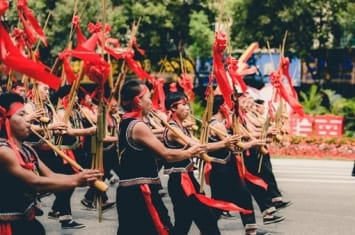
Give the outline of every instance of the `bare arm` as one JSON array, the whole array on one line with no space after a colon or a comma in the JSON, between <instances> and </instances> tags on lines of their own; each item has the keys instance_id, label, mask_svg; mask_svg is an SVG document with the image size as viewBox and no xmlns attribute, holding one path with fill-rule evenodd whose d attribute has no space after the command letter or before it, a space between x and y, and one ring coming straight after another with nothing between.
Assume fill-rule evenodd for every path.
<instances>
[{"instance_id":1,"label":"bare arm","mask_svg":"<svg viewBox=\"0 0 355 235\"><path fill-rule=\"evenodd\" d=\"M204 145L197 144L185 150L168 149L155 137L151 130L145 123L139 122L134 126L132 136L133 140L142 144L151 149L158 154L167 161L170 162L180 161L186 159L200 155L206 151L206 146Z\"/></svg>"},{"instance_id":2,"label":"bare arm","mask_svg":"<svg viewBox=\"0 0 355 235\"><path fill-rule=\"evenodd\" d=\"M77 174L69 175L57 174L53 172L39 159L39 171L41 175L40 177L33 172L22 167L20 165L14 151L7 147L0 147L0 168L1 170L10 174L24 182L39 192L43 191L47 191L51 192L55 191L59 191L72 188L79 186L86 186L90 184L100 176L103 175L96 170L85 170Z\"/></svg>"}]
</instances>

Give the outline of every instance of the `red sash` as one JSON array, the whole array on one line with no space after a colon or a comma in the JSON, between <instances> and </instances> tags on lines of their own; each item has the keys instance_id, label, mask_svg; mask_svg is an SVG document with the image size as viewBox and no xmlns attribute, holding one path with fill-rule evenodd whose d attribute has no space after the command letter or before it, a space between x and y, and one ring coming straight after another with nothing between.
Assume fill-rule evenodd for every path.
<instances>
[{"instance_id":1,"label":"red sash","mask_svg":"<svg viewBox=\"0 0 355 235\"><path fill-rule=\"evenodd\" d=\"M12 228L10 223L3 223L5 224L0 224L0 234L3 235L12 235Z\"/></svg>"},{"instance_id":2,"label":"red sash","mask_svg":"<svg viewBox=\"0 0 355 235\"><path fill-rule=\"evenodd\" d=\"M162 223L158 212L153 204L151 196L151 193L148 184L142 184L141 183L140 188L143 194L149 212L152 218L157 231L159 235L169 235L168 231L167 230Z\"/></svg>"},{"instance_id":3,"label":"red sash","mask_svg":"<svg viewBox=\"0 0 355 235\"><path fill-rule=\"evenodd\" d=\"M254 175L248 171L245 167L242 162L241 157L235 156L236 158L237 166L237 170L241 178L246 180L258 186L264 188L262 189L267 190L268 186L268 185L263 179L259 177Z\"/></svg>"},{"instance_id":4,"label":"red sash","mask_svg":"<svg viewBox=\"0 0 355 235\"><path fill-rule=\"evenodd\" d=\"M220 200L216 200L205 196L205 195L197 193L188 173L181 173L181 184L186 196L188 197L192 195L193 195L202 203L210 207L216 208L225 211L233 211L240 212L244 214L251 214L252 212L251 210L247 210L243 208L239 207L234 204L233 203Z\"/></svg>"}]
</instances>

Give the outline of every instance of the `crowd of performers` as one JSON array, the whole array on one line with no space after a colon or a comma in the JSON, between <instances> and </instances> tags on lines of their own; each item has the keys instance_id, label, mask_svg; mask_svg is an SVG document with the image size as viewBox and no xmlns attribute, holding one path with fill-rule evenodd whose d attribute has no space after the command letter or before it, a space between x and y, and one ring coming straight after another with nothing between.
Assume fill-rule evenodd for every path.
<instances>
[{"instance_id":1,"label":"crowd of performers","mask_svg":"<svg viewBox=\"0 0 355 235\"><path fill-rule=\"evenodd\" d=\"M0 234L7 235L26 234L29 230L35 234L46 234L43 226L36 220L36 216L43 216L39 199L50 192L55 195L48 218L59 220L63 228L84 228L85 226L72 218L71 203L80 203L87 209L96 211L98 194L102 197L100 206L103 211L116 207L118 215L118 235L130 234L188 234L193 221L203 235L221 234L218 224L219 219L233 217L238 212L247 235L271 233L258 230L253 203L253 197L260 211L265 225L283 221L286 218L278 213L280 209L290 206L291 202L284 199L276 181L267 147L268 141L285 132L271 125L264 134L264 106L262 100L256 100L246 93L237 95L239 119L236 133L232 118L233 112L227 109L222 94L214 93L212 117L209 121L208 141L204 144L194 136L196 121L193 117L189 99L182 91L172 91L167 94L165 101L165 111L152 110L151 91L146 84L132 78L123 85L120 95L120 105L114 97L107 105L106 126L103 155L103 173L96 170L77 170L64 159L57 156L57 152L43 139L49 140L63 152L85 169L91 169L94 151L92 139L97 130L98 108L93 95L83 87L79 87L74 107L68 114L67 109L70 87L64 86L55 92L51 92L49 86L40 82L33 83L32 89L26 91L24 84L15 82L11 89L0 94L0 122L1 126L0 147L0 179L8 190L0 194ZM107 194L90 186L80 202L71 202L75 187L91 185L98 179L106 180L112 178L112 171L120 177L115 198L109 198ZM169 217L169 212L162 199L162 187L159 172L169 175L167 190L173 206L173 220ZM210 196L205 193L205 187L209 187Z\"/></svg>"}]
</instances>

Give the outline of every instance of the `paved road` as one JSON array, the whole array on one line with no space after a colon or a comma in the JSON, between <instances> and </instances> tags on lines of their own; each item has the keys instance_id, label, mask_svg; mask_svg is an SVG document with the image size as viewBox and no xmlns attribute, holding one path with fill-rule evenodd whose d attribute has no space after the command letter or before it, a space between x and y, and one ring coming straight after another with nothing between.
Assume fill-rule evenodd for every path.
<instances>
[{"instance_id":1,"label":"paved road","mask_svg":"<svg viewBox=\"0 0 355 235\"><path fill-rule=\"evenodd\" d=\"M353 163L349 161L319 160L279 159L272 159L274 170L281 188L285 197L293 201L293 205L280 211L280 214L286 216L286 220L280 223L266 226L262 225L262 219L258 208L255 203L257 222L261 229L267 230L275 235L313 235L328 234L332 235L347 234L351 235L355 233L355 177L350 176ZM76 220L85 224L87 228L76 230L62 230L58 221L50 220L43 216L38 218L44 223L48 235L57 235L61 234L70 235L112 235L116 233L117 225L117 214L115 209L110 210L104 214L103 222L99 223L96 211L88 211L83 209L79 202L86 189L76 189L72 199L73 216ZM219 220L222 235L229 235L244 234L239 215L233 220ZM43 208L46 214L49 210L54 196L50 196L43 199ZM115 190L114 187L110 187L108 192L111 199L114 199ZM188 235L199 235L198 231L194 225ZM164 200L171 213L172 211L171 204L167 196ZM166 177L162 177L163 184L166 184Z\"/></svg>"}]
</instances>

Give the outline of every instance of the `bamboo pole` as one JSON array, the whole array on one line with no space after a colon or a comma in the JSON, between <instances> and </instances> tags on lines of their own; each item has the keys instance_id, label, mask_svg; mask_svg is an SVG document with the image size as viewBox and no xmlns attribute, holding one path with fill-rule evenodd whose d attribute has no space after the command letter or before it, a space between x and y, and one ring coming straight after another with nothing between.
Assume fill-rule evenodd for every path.
<instances>
[{"instance_id":1,"label":"bamboo pole","mask_svg":"<svg viewBox=\"0 0 355 235\"><path fill-rule=\"evenodd\" d=\"M49 146L53 151L57 153L57 155L64 159L66 161L73 167L77 170L81 171L85 170L79 164L68 156L61 150L51 142L42 136L36 131L32 128L31 127L31 131ZM107 191L108 187L103 181L97 180L93 184L95 188L102 192L103 192Z\"/></svg>"},{"instance_id":2,"label":"bamboo pole","mask_svg":"<svg viewBox=\"0 0 355 235\"><path fill-rule=\"evenodd\" d=\"M191 145L191 138L187 136L175 128L170 125L166 120L164 120L160 117L155 112L151 111L150 113L158 119L170 130L179 138L187 145ZM205 153L201 155L201 157L202 159L207 162L211 162L212 160L212 158Z\"/></svg>"}]
</instances>

